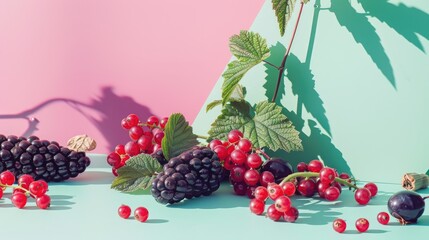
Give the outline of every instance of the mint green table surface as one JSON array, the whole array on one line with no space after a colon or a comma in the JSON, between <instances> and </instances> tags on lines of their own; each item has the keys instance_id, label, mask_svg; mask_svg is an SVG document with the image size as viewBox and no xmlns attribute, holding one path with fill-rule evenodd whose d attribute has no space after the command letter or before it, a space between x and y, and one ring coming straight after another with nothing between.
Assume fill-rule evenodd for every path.
<instances>
[{"instance_id":1,"label":"mint green table surface","mask_svg":"<svg viewBox=\"0 0 429 240\"><path fill-rule=\"evenodd\" d=\"M10 202L9 198L3 198L0 202L1 227L2 231L1 240L11 236L15 239L172 239L269 239L335 239L407 239L414 236L424 240L429 233L429 212L424 213L416 225L401 226L395 220L385 227L376 221L377 212L387 211L386 203L390 195L402 189L399 184L379 183L379 194L366 206L360 206L354 201L352 191L344 189L339 201L329 202L313 198L293 197L293 204L300 210L300 218L294 223L274 222L267 218L250 213L248 206L249 198L233 195L231 187L225 184L211 196L188 200L176 205L166 206L158 204L147 191L136 194L124 194L109 188L113 177L103 155L91 155L92 164L85 172L74 179L60 183L50 183L48 191L53 201L49 210L37 209L32 198L24 209L17 209ZM145 206L150 213L147 223L141 223L131 218L126 220L118 217L117 208L122 204L127 204L133 209L139 206ZM354 227L354 221L360 217L366 217L370 222L370 227L367 233L358 233ZM338 217L346 220L349 226L344 234L335 233L332 228L332 221ZM429 190L423 190L420 194L429 195Z\"/></svg>"}]
</instances>

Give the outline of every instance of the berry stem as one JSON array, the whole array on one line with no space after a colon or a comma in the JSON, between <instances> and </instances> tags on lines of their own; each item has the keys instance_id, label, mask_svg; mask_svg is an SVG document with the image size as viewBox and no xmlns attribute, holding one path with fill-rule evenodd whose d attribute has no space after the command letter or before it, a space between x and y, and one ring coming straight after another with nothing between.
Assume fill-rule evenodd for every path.
<instances>
[{"instance_id":1,"label":"berry stem","mask_svg":"<svg viewBox=\"0 0 429 240\"><path fill-rule=\"evenodd\" d=\"M29 191L29 190L22 187L18 185L18 186L9 185L5 185L1 183L0 184L0 188L4 188L11 187L14 189L18 189L24 191L25 194L28 194L35 198L37 197Z\"/></svg>"},{"instance_id":2,"label":"berry stem","mask_svg":"<svg viewBox=\"0 0 429 240\"><path fill-rule=\"evenodd\" d=\"M264 152L264 151L259 148L258 147L255 151L256 153L261 154L268 160L272 158Z\"/></svg>"},{"instance_id":3,"label":"berry stem","mask_svg":"<svg viewBox=\"0 0 429 240\"><path fill-rule=\"evenodd\" d=\"M286 61L290 51L297 29L300 19L304 4L304 3L305 2L301 1L300 9L298 15L292 35L290 42L284 57L280 66L281 67L278 67L279 72L276 86L274 94L272 99L271 102L275 102L278 92L283 75L284 74Z\"/></svg>"},{"instance_id":4,"label":"berry stem","mask_svg":"<svg viewBox=\"0 0 429 240\"><path fill-rule=\"evenodd\" d=\"M290 181L293 179L300 177L308 178L313 177L319 177L320 174L315 172L297 172L289 175L282 180L280 184ZM356 185L349 182L348 183L348 179L344 179L337 177L336 176L335 181L351 188L358 189L358 188Z\"/></svg>"},{"instance_id":5,"label":"berry stem","mask_svg":"<svg viewBox=\"0 0 429 240\"><path fill-rule=\"evenodd\" d=\"M199 138L207 140L208 138L208 136L198 135L196 135L198 139Z\"/></svg>"}]
</instances>

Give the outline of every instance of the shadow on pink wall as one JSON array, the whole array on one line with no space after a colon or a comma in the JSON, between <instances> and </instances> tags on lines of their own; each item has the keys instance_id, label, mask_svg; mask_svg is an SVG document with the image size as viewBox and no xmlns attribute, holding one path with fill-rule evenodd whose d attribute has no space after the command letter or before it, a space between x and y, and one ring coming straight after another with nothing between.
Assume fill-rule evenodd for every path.
<instances>
[{"instance_id":1,"label":"shadow on pink wall","mask_svg":"<svg viewBox=\"0 0 429 240\"><path fill-rule=\"evenodd\" d=\"M74 111L88 119L92 124L103 136L107 146L107 148L113 150L117 144L123 144L130 140L125 130L120 125L120 120L131 113L135 113L142 119L146 119L153 114L151 113L149 108L135 101L132 97L126 96L120 96L115 93L113 87L109 86L105 86L101 88L101 96L91 99L90 103L85 103L74 99L64 98L51 98L33 107L15 114L0 114L0 120L7 119L17 120L18 119L24 119L27 123L27 127L21 135L27 137L33 135L37 135L39 120L33 117L39 112L55 103L63 103L71 107ZM79 125L79 122L74 123Z\"/></svg>"}]
</instances>

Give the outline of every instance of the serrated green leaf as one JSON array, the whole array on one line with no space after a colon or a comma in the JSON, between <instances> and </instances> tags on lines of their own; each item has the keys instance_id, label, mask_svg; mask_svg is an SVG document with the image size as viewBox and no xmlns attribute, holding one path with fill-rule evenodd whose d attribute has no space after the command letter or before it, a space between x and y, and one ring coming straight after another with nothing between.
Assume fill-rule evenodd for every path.
<instances>
[{"instance_id":1,"label":"serrated green leaf","mask_svg":"<svg viewBox=\"0 0 429 240\"><path fill-rule=\"evenodd\" d=\"M235 35L230 38L229 46L231 52L239 61L252 62L260 62L269 57L270 52L265 39L261 37L258 33L242 30L239 35Z\"/></svg>"},{"instance_id":2,"label":"serrated green leaf","mask_svg":"<svg viewBox=\"0 0 429 240\"><path fill-rule=\"evenodd\" d=\"M273 9L277 18L278 23L281 36L283 36L285 32L285 29L292 14L295 6L296 0L272 0ZM306 3L305 0L304 3Z\"/></svg>"},{"instance_id":3,"label":"serrated green leaf","mask_svg":"<svg viewBox=\"0 0 429 240\"><path fill-rule=\"evenodd\" d=\"M206 112L207 112L216 107L217 106L221 105L222 104L222 100L215 100L213 101L206 106Z\"/></svg>"},{"instance_id":4,"label":"serrated green leaf","mask_svg":"<svg viewBox=\"0 0 429 240\"><path fill-rule=\"evenodd\" d=\"M224 80L222 88L222 104L225 105L230 99L232 94L242 78L243 78L244 74L251 69L251 68L260 63L255 61L251 62L243 62L236 60L235 60L228 64L227 70L223 73Z\"/></svg>"},{"instance_id":5,"label":"serrated green leaf","mask_svg":"<svg viewBox=\"0 0 429 240\"><path fill-rule=\"evenodd\" d=\"M192 131L192 128L185 119L183 115L179 113L173 113L169 118L164 130L165 134L162 141L162 148L164 156L167 160L171 159L171 158L176 156L198 144L197 137Z\"/></svg>"},{"instance_id":6,"label":"serrated green leaf","mask_svg":"<svg viewBox=\"0 0 429 240\"><path fill-rule=\"evenodd\" d=\"M156 159L151 156L147 154L140 154L130 158L126 163L126 165L118 169L118 176L112 181L111 188L119 191L126 192L132 192L148 188L155 177L155 173L162 171L162 167Z\"/></svg>"},{"instance_id":7,"label":"serrated green leaf","mask_svg":"<svg viewBox=\"0 0 429 240\"><path fill-rule=\"evenodd\" d=\"M299 132L295 129L293 125L281 111L282 109L274 103L264 101L259 103L253 108L246 102L233 102L226 105L222 111L221 115L215 120L209 132L209 141L214 138L225 139L230 130L237 129L243 132L244 136L252 141L253 145L258 148L268 147L270 150L276 151L282 149L288 152L293 151L298 151L303 149L299 136Z\"/></svg>"},{"instance_id":8,"label":"serrated green leaf","mask_svg":"<svg viewBox=\"0 0 429 240\"><path fill-rule=\"evenodd\" d=\"M426 175L428 175L429 177L429 168L426 173Z\"/></svg>"},{"instance_id":9,"label":"serrated green leaf","mask_svg":"<svg viewBox=\"0 0 429 240\"><path fill-rule=\"evenodd\" d=\"M230 101L238 102L243 101L246 93L246 88L239 84L237 84L230 97ZM222 100L214 100L206 106L206 112L207 112L216 107L222 104Z\"/></svg>"}]
</instances>

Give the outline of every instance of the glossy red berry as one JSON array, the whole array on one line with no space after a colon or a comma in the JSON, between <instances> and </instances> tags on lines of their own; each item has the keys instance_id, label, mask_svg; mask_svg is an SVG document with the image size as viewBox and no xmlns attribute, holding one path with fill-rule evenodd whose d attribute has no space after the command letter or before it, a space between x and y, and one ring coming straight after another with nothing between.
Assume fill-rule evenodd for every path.
<instances>
[{"instance_id":1,"label":"glossy red berry","mask_svg":"<svg viewBox=\"0 0 429 240\"><path fill-rule=\"evenodd\" d=\"M260 177L259 172L257 170L253 169L250 169L245 172L244 179L245 183L249 186L256 186L258 184Z\"/></svg>"},{"instance_id":2,"label":"glossy red berry","mask_svg":"<svg viewBox=\"0 0 429 240\"><path fill-rule=\"evenodd\" d=\"M354 196L356 201L361 205L365 205L370 201L371 195L370 191L366 188L360 188L355 191L355 195Z\"/></svg>"},{"instance_id":3,"label":"glossy red berry","mask_svg":"<svg viewBox=\"0 0 429 240\"><path fill-rule=\"evenodd\" d=\"M280 186L282 187L284 194L284 195L289 196L289 197L294 195L296 190L296 187L294 183L292 182L284 182L286 183L281 183Z\"/></svg>"},{"instance_id":4,"label":"glossy red berry","mask_svg":"<svg viewBox=\"0 0 429 240\"><path fill-rule=\"evenodd\" d=\"M331 186L331 184L323 183L319 181L316 183L317 187L317 191L319 195L321 198L325 198L325 192L327 188Z\"/></svg>"},{"instance_id":5,"label":"glossy red berry","mask_svg":"<svg viewBox=\"0 0 429 240\"><path fill-rule=\"evenodd\" d=\"M329 184L333 182L335 180L336 174L334 169L327 167L325 167L320 170L319 175L320 182Z\"/></svg>"},{"instance_id":6,"label":"glossy red berry","mask_svg":"<svg viewBox=\"0 0 429 240\"><path fill-rule=\"evenodd\" d=\"M316 172L316 173L320 172L320 171L323 167L323 163L319 160L312 160L312 162L311 160L307 166L308 167L308 171L312 172Z\"/></svg>"},{"instance_id":7,"label":"glossy red berry","mask_svg":"<svg viewBox=\"0 0 429 240\"><path fill-rule=\"evenodd\" d=\"M3 189L3 188L0 188L0 200L3 196L3 192L4 194Z\"/></svg>"},{"instance_id":8,"label":"glossy red berry","mask_svg":"<svg viewBox=\"0 0 429 240\"><path fill-rule=\"evenodd\" d=\"M265 205L264 201L262 201L256 198L255 198L250 201L250 205L249 205L251 212L257 215L261 215L264 211L265 207Z\"/></svg>"},{"instance_id":9,"label":"glossy red berry","mask_svg":"<svg viewBox=\"0 0 429 240\"><path fill-rule=\"evenodd\" d=\"M256 153L252 153L247 156L246 163L249 168L253 168L255 169L260 167L262 163L263 162L261 157L257 154Z\"/></svg>"},{"instance_id":10,"label":"glossy red berry","mask_svg":"<svg viewBox=\"0 0 429 240\"><path fill-rule=\"evenodd\" d=\"M208 147L212 150L217 146L221 145L223 144L221 140L217 139L215 139L210 142Z\"/></svg>"},{"instance_id":11,"label":"glossy red berry","mask_svg":"<svg viewBox=\"0 0 429 240\"><path fill-rule=\"evenodd\" d=\"M276 221L280 220L281 216L282 218L283 213L278 211L275 206L274 204L273 204L269 206L267 210L267 218L268 216L271 220Z\"/></svg>"},{"instance_id":12,"label":"glossy red berry","mask_svg":"<svg viewBox=\"0 0 429 240\"><path fill-rule=\"evenodd\" d=\"M235 193L236 194L242 196L242 195L246 195L248 187L244 182L240 182L236 183L233 183L233 189Z\"/></svg>"},{"instance_id":13,"label":"glossy red berry","mask_svg":"<svg viewBox=\"0 0 429 240\"><path fill-rule=\"evenodd\" d=\"M292 223L296 221L299 215L299 213L298 209L292 206L285 212L284 212L283 216L286 222L290 222Z\"/></svg>"},{"instance_id":14,"label":"glossy red berry","mask_svg":"<svg viewBox=\"0 0 429 240\"><path fill-rule=\"evenodd\" d=\"M285 212L289 210L291 206L291 201L289 197L285 196L281 196L276 199L274 204L277 211L284 213Z\"/></svg>"},{"instance_id":15,"label":"glossy red berry","mask_svg":"<svg viewBox=\"0 0 429 240\"><path fill-rule=\"evenodd\" d=\"M273 183L275 182L275 178L274 174L269 171L263 171L260 175L260 184L265 187L269 186L268 185L268 184Z\"/></svg>"},{"instance_id":16,"label":"glossy red berry","mask_svg":"<svg viewBox=\"0 0 429 240\"><path fill-rule=\"evenodd\" d=\"M31 175L27 174L25 174L21 175L18 179L18 185L28 190L29 186L34 180L34 179Z\"/></svg>"},{"instance_id":17,"label":"glossy red berry","mask_svg":"<svg viewBox=\"0 0 429 240\"><path fill-rule=\"evenodd\" d=\"M324 193L324 198L329 201L334 201L338 199L340 195L340 190L337 189L339 188L332 186L331 186L327 188Z\"/></svg>"},{"instance_id":18,"label":"glossy red berry","mask_svg":"<svg viewBox=\"0 0 429 240\"><path fill-rule=\"evenodd\" d=\"M307 164L305 162L301 162L297 164L297 171L300 172L304 172L308 170L307 168Z\"/></svg>"},{"instance_id":19,"label":"glossy red berry","mask_svg":"<svg viewBox=\"0 0 429 240\"><path fill-rule=\"evenodd\" d=\"M298 186L297 190L298 190L300 194L306 197L312 197L315 193L317 189L316 183L311 179L303 179L299 182Z\"/></svg>"},{"instance_id":20,"label":"glossy red berry","mask_svg":"<svg viewBox=\"0 0 429 240\"><path fill-rule=\"evenodd\" d=\"M126 154L128 154L130 156L134 156L139 154L140 152L140 148L138 143L137 145L137 143L133 141L129 141L125 146L125 150Z\"/></svg>"},{"instance_id":21,"label":"glossy red berry","mask_svg":"<svg viewBox=\"0 0 429 240\"><path fill-rule=\"evenodd\" d=\"M155 116L150 116L147 120L147 125L152 128L158 126L159 124L159 118Z\"/></svg>"},{"instance_id":22,"label":"glossy red berry","mask_svg":"<svg viewBox=\"0 0 429 240\"><path fill-rule=\"evenodd\" d=\"M161 132L157 132L156 135L155 133L153 139L155 143L161 145L163 137L164 137L165 133L163 131L159 131Z\"/></svg>"},{"instance_id":23,"label":"glossy red berry","mask_svg":"<svg viewBox=\"0 0 429 240\"><path fill-rule=\"evenodd\" d=\"M136 141L142 136L144 132L142 128L143 127L138 126L134 126L129 129L129 136L132 140Z\"/></svg>"},{"instance_id":24,"label":"glossy red berry","mask_svg":"<svg viewBox=\"0 0 429 240\"><path fill-rule=\"evenodd\" d=\"M24 193L20 192L14 192L11 199L13 205L16 207L21 209L21 208L25 207L25 206L27 202L27 197Z\"/></svg>"},{"instance_id":25,"label":"glossy red berry","mask_svg":"<svg viewBox=\"0 0 429 240\"><path fill-rule=\"evenodd\" d=\"M369 190L371 194L371 197L377 196L376 195L378 191L378 188L376 184L371 182L366 184L365 183L364 188L365 188Z\"/></svg>"},{"instance_id":26,"label":"glossy red berry","mask_svg":"<svg viewBox=\"0 0 429 240\"><path fill-rule=\"evenodd\" d=\"M336 232L341 233L343 233L346 229L347 225L345 221L342 219L338 218L334 220L333 224L333 228Z\"/></svg>"},{"instance_id":27,"label":"glossy red berry","mask_svg":"<svg viewBox=\"0 0 429 240\"><path fill-rule=\"evenodd\" d=\"M39 197L43 195L47 192L47 184L42 183L45 181L41 180L38 180L36 181L31 182L29 186L29 190L32 195L36 197Z\"/></svg>"},{"instance_id":28,"label":"glossy red berry","mask_svg":"<svg viewBox=\"0 0 429 240\"><path fill-rule=\"evenodd\" d=\"M122 204L118 209L118 214L121 218L128 219L131 214L131 208L127 205Z\"/></svg>"},{"instance_id":29,"label":"glossy red berry","mask_svg":"<svg viewBox=\"0 0 429 240\"><path fill-rule=\"evenodd\" d=\"M226 147L222 145L217 145L219 146L215 146L213 150L218 156L219 159L221 160L225 160L228 156L228 152Z\"/></svg>"},{"instance_id":30,"label":"glossy red berry","mask_svg":"<svg viewBox=\"0 0 429 240\"><path fill-rule=\"evenodd\" d=\"M367 231L369 227L369 223L367 219L363 218L360 218L356 220L355 224L356 228L359 232L363 232Z\"/></svg>"},{"instance_id":31,"label":"glossy red berry","mask_svg":"<svg viewBox=\"0 0 429 240\"><path fill-rule=\"evenodd\" d=\"M152 137L147 135L142 135L139 139L138 137L137 143L132 144L132 151L134 155L127 153L128 154L132 156L136 155L141 152L139 150L146 151L152 147L153 145L152 141ZM126 143L128 144L125 146L126 151L127 149L127 145L130 143Z\"/></svg>"},{"instance_id":32,"label":"glossy red berry","mask_svg":"<svg viewBox=\"0 0 429 240\"><path fill-rule=\"evenodd\" d=\"M238 148L242 151L246 153L250 152L252 148L252 144L250 140L243 138L239 140L238 144Z\"/></svg>"},{"instance_id":33,"label":"glossy red berry","mask_svg":"<svg viewBox=\"0 0 429 240\"><path fill-rule=\"evenodd\" d=\"M121 161L121 157L115 152L110 153L107 157L107 163L111 166L115 168L116 168L120 165Z\"/></svg>"},{"instance_id":34,"label":"glossy red berry","mask_svg":"<svg viewBox=\"0 0 429 240\"><path fill-rule=\"evenodd\" d=\"M0 174L0 183L2 183L4 185L13 185L13 184L15 181L15 177L12 172L11 172L8 170L5 171Z\"/></svg>"},{"instance_id":35,"label":"glossy red berry","mask_svg":"<svg viewBox=\"0 0 429 240\"><path fill-rule=\"evenodd\" d=\"M129 130L131 127L127 121L127 119L125 118L121 120L121 125L125 130Z\"/></svg>"},{"instance_id":36,"label":"glossy red berry","mask_svg":"<svg viewBox=\"0 0 429 240\"><path fill-rule=\"evenodd\" d=\"M380 224L387 225L389 223L390 217L388 213L386 212L380 212L379 214L378 212L377 219Z\"/></svg>"},{"instance_id":37,"label":"glossy red berry","mask_svg":"<svg viewBox=\"0 0 429 240\"><path fill-rule=\"evenodd\" d=\"M243 133L241 131L237 130L232 130L228 133L227 137L229 142L232 143L236 143L243 137Z\"/></svg>"},{"instance_id":38,"label":"glossy red berry","mask_svg":"<svg viewBox=\"0 0 429 240\"><path fill-rule=\"evenodd\" d=\"M43 209L48 209L46 208L50 207L51 199L49 195L43 194L45 195L42 195L36 198L36 204L38 208Z\"/></svg>"},{"instance_id":39,"label":"glossy red berry","mask_svg":"<svg viewBox=\"0 0 429 240\"><path fill-rule=\"evenodd\" d=\"M264 202L265 202L269 195L267 188L262 186L259 186L255 189L254 194L255 198Z\"/></svg>"},{"instance_id":40,"label":"glossy red berry","mask_svg":"<svg viewBox=\"0 0 429 240\"><path fill-rule=\"evenodd\" d=\"M161 119L160 122L160 127L164 129L168 121L168 117L165 117Z\"/></svg>"},{"instance_id":41,"label":"glossy red berry","mask_svg":"<svg viewBox=\"0 0 429 240\"><path fill-rule=\"evenodd\" d=\"M274 183L270 183L267 188L269 195L270 199L274 200L274 201L281 196L283 196L284 195L283 190L278 184Z\"/></svg>"},{"instance_id":42,"label":"glossy red berry","mask_svg":"<svg viewBox=\"0 0 429 240\"><path fill-rule=\"evenodd\" d=\"M123 144L118 144L115 148L115 152L119 155L124 155L125 153L125 148Z\"/></svg>"},{"instance_id":43,"label":"glossy red berry","mask_svg":"<svg viewBox=\"0 0 429 240\"><path fill-rule=\"evenodd\" d=\"M136 220L142 222L146 222L148 218L149 214L148 210L144 207L139 207L137 208L136 208L134 212L134 216Z\"/></svg>"},{"instance_id":44,"label":"glossy red berry","mask_svg":"<svg viewBox=\"0 0 429 240\"><path fill-rule=\"evenodd\" d=\"M130 128L134 126L138 125L139 121L139 119L137 115L135 114L130 114L126 117L126 121L129 127Z\"/></svg>"},{"instance_id":45,"label":"glossy red berry","mask_svg":"<svg viewBox=\"0 0 429 240\"><path fill-rule=\"evenodd\" d=\"M247 154L242 151L238 149L235 149L230 155L231 158L234 163L238 165L242 165L246 162L247 158Z\"/></svg>"},{"instance_id":46,"label":"glossy red berry","mask_svg":"<svg viewBox=\"0 0 429 240\"><path fill-rule=\"evenodd\" d=\"M239 183L244 181L244 177L246 170L244 166L235 166L231 169L230 174L230 176L231 180L235 183Z\"/></svg>"}]
</instances>

